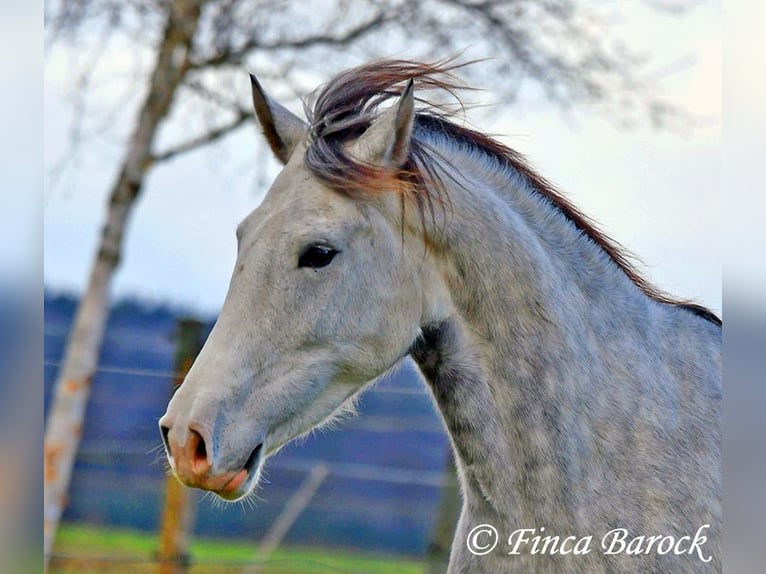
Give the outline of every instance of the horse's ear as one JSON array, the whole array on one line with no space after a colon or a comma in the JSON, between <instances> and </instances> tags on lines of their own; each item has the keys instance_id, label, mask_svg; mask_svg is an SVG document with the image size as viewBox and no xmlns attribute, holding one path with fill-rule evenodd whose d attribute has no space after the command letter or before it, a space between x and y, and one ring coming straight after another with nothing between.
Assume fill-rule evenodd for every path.
<instances>
[{"instance_id":1,"label":"horse's ear","mask_svg":"<svg viewBox=\"0 0 766 574\"><path fill-rule=\"evenodd\" d=\"M390 167L401 167L407 160L409 152L414 119L414 108L413 81L410 80L401 95L398 102L375 119L368 129L353 143L350 151L353 156L363 161L378 164L383 164Z\"/></svg>"},{"instance_id":2,"label":"horse's ear","mask_svg":"<svg viewBox=\"0 0 766 574\"><path fill-rule=\"evenodd\" d=\"M304 121L281 105L273 100L266 94L254 75L250 74L252 89L252 95L255 111L265 136L274 154L281 163L285 164L298 143L305 137L308 127Z\"/></svg>"}]
</instances>

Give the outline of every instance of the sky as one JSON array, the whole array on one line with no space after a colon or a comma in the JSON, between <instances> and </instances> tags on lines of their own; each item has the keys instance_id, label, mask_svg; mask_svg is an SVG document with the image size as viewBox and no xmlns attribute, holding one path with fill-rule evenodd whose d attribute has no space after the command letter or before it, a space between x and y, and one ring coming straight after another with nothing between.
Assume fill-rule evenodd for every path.
<instances>
[{"instance_id":1,"label":"sky","mask_svg":"<svg viewBox=\"0 0 766 574\"><path fill-rule=\"evenodd\" d=\"M640 258L639 267L653 283L676 296L696 300L720 312L721 308L721 52L720 5L704 2L682 18L665 17L646 9L632 9L624 13L622 27L627 40L652 52L660 92L702 120L691 133L663 133L646 126L625 130L586 108L571 116L542 101L522 101L499 114L467 116L473 126L493 134L525 155L538 170L615 239ZM276 161L257 155L264 151L253 126L236 132L220 149L190 153L152 171L129 228L122 265L116 277L113 292L116 297L129 296L183 306L204 313L217 313L223 301L236 254L235 227L261 201L268 181L279 171ZM71 102L72 61L58 53L49 53L45 65L44 121L45 125L44 276L46 288L78 292L83 288L94 253L108 194L129 125L105 126L84 144L77 161L56 177L56 163L66 153L73 114ZM112 107L114 94L107 88L98 90L89 103L96 110ZM123 66L126 54L117 48L103 56L113 70ZM243 70L242 90L250 90ZM9 260L0 253L2 265L15 265Z\"/></svg>"}]
</instances>

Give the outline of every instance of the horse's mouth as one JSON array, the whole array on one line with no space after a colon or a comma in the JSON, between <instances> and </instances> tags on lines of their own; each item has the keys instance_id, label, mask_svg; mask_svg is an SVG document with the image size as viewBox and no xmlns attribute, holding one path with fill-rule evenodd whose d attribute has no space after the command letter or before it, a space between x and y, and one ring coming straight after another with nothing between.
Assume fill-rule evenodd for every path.
<instances>
[{"instance_id":1,"label":"horse's mouth","mask_svg":"<svg viewBox=\"0 0 766 574\"><path fill-rule=\"evenodd\" d=\"M215 491L217 495L226 500L233 501L242 497L247 493L258 474L263 444L259 443L253 450L246 461L242 469L238 472L220 489Z\"/></svg>"}]
</instances>

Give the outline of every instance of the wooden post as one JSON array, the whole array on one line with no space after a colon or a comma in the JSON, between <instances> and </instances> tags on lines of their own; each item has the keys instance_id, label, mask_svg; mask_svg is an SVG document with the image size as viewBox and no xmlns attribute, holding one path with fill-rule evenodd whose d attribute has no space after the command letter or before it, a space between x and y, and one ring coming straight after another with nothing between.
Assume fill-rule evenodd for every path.
<instances>
[{"instance_id":1,"label":"wooden post","mask_svg":"<svg viewBox=\"0 0 766 574\"><path fill-rule=\"evenodd\" d=\"M159 574L183 574L187 572L189 564L189 543L194 520L194 501L191 491L185 487L173 476L169 475L166 480L164 508L163 506L158 556L159 564ZM177 334L177 348L175 360L175 374L172 391L174 393L182 383L202 346L202 323L192 318L183 318L178 321Z\"/></svg>"},{"instance_id":2,"label":"wooden post","mask_svg":"<svg viewBox=\"0 0 766 574\"><path fill-rule=\"evenodd\" d=\"M443 487L441 500L437 511L437 515L430 542L427 550L428 574L439 574L446 572L449 561L450 553L456 526L461 508L461 500L453 454L449 451L445 467L445 486Z\"/></svg>"}]
</instances>

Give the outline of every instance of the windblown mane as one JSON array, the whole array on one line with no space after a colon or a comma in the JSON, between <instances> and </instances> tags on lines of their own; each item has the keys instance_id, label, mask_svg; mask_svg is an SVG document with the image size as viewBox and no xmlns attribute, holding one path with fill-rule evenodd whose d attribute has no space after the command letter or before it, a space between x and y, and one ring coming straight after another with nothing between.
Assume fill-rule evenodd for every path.
<instances>
[{"instance_id":1,"label":"windblown mane","mask_svg":"<svg viewBox=\"0 0 766 574\"><path fill-rule=\"evenodd\" d=\"M448 202L443 171L438 168L438 152L416 137L412 138L408 160L402 168L392 169L361 162L348 153L344 144L360 136L370 125L382 103L399 96L410 79L415 82L416 99L423 106L416 113L415 128L434 133L440 133L489 156L510 167L527 180L531 188L549 201L583 234L600 247L619 268L648 296L656 301L684 308L720 326L722 320L710 310L698 304L676 299L656 288L640 275L630 261L630 256L619 244L599 230L594 223L574 206L550 183L534 171L518 152L475 130L459 126L448 119L451 115L447 106L424 99L423 94L434 90L446 91L462 107L456 92L468 89L451 72L467 64L456 64L449 61L430 64L399 60L382 60L351 69L338 75L321 89L305 108L310 124L310 142L305 159L307 167L319 178L338 191L351 195L396 189L413 199L422 218L434 214L434 202L441 204Z\"/></svg>"}]
</instances>

